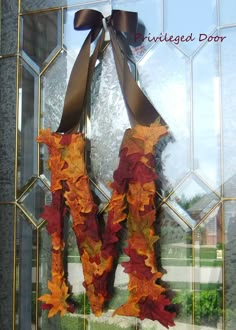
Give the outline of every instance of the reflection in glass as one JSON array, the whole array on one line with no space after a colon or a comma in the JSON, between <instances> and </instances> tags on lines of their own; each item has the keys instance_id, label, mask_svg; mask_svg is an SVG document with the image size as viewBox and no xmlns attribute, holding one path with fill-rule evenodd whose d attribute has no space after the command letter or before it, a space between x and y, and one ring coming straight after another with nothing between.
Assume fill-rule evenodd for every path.
<instances>
[{"instance_id":1,"label":"reflection in glass","mask_svg":"<svg viewBox=\"0 0 236 330\"><path fill-rule=\"evenodd\" d=\"M36 231L34 227L26 221L22 213L18 210L17 225L16 268L16 292L17 302L16 319L16 323L20 329L29 329L36 330L35 326L36 320L36 275L37 271L36 266Z\"/></svg>"},{"instance_id":2,"label":"reflection in glass","mask_svg":"<svg viewBox=\"0 0 236 330\"><path fill-rule=\"evenodd\" d=\"M230 24L235 24L236 22L236 4L235 0L220 0L220 23L221 25Z\"/></svg>"},{"instance_id":3,"label":"reflection in glass","mask_svg":"<svg viewBox=\"0 0 236 330\"><path fill-rule=\"evenodd\" d=\"M198 52L193 61L193 96L194 126L193 130L194 136L194 165L195 169L215 190L219 191L221 186L220 159L220 110L219 103L220 97L218 69L218 45L215 43L208 43Z\"/></svg>"},{"instance_id":4,"label":"reflection in glass","mask_svg":"<svg viewBox=\"0 0 236 330\"><path fill-rule=\"evenodd\" d=\"M167 272L168 273L161 278L168 283L170 289L175 292L173 303L178 304L179 310L177 317L177 321L185 323L191 323L192 311L192 295L191 291L192 285L192 231L176 214L171 211L167 205L163 205L160 216L161 226L160 240L161 252L161 259L162 265Z\"/></svg>"},{"instance_id":5,"label":"reflection in glass","mask_svg":"<svg viewBox=\"0 0 236 330\"><path fill-rule=\"evenodd\" d=\"M200 220L204 218L209 211L216 205L220 198L213 192L195 175L191 175L175 190L168 200L168 202L176 211L190 226L194 228Z\"/></svg>"},{"instance_id":6,"label":"reflection in glass","mask_svg":"<svg viewBox=\"0 0 236 330\"><path fill-rule=\"evenodd\" d=\"M222 259L223 255L222 250L223 246L222 241L222 225L221 208L217 207L207 218L200 226L198 226L194 233L195 241L194 240L195 247L194 254L195 258L194 278L194 284L195 292L194 297L195 301L194 310L194 314L195 324L203 326L208 326L221 329L222 327L222 285L222 267L223 261Z\"/></svg>"},{"instance_id":7,"label":"reflection in glass","mask_svg":"<svg viewBox=\"0 0 236 330\"><path fill-rule=\"evenodd\" d=\"M61 11L46 11L48 12L26 15L22 16L23 33L22 38L22 52L23 58L30 62L34 66L37 71L49 61L56 53L61 47Z\"/></svg>"},{"instance_id":8,"label":"reflection in glass","mask_svg":"<svg viewBox=\"0 0 236 330\"><path fill-rule=\"evenodd\" d=\"M18 187L19 189L29 181L33 176L37 175L37 144L35 140L37 136L38 128L38 118L37 114L38 108L38 78L37 74L33 71L22 61L20 68L21 69L20 74L21 80L19 88L19 103L18 126Z\"/></svg>"},{"instance_id":9,"label":"reflection in glass","mask_svg":"<svg viewBox=\"0 0 236 330\"><path fill-rule=\"evenodd\" d=\"M47 286L48 282L51 278L51 239L47 232L45 225L43 228L40 228L39 235L39 292L39 296L49 292ZM48 310L42 310L41 306L41 302L39 302L38 307L39 318L39 322L38 329L43 330L60 329L60 316L58 315L52 318L48 318Z\"/></svg>"},{"instance_id":10,"label":"reflection in glass","mask_svg":"<svg viewBox=\"0 0 236 330\"><path fill-rule=\"evenodd\" d=\"M112 0L112 9L117 9L137 12L139 20L137 28L137 37L134 33L126 34L127 38L127 42L131 49L132 53L130 54L136 61L140 60L154 43L154 41L148 41L147 38L143 41L143 37L152 37L158 36L162 31L162 10L161 12L162 5L160 0L149 0L148 3L144 0L132 0L128 1L124 0Z\"/></svg>"},{"instance_id":11,"label":"reflection in glass","mask_svg":"<svg viewBox=\"0 0 236 330\"><path fill-rule=\"evenodd\" d=\"M223 156L224 160L224 197L235 197L236 193L236 176L235 172L236 164L235 141L236 114L235 110L236 106L236 99L235 88L233 83L236 79L236 50L234 46L234 41L236 37L236 28L232 28L228 29L222 29L221 34L227 37L224 41L221 46L221 57L222 85L221 84L222 91L222 103L223 125L223 146L224 152Z\"/></svg>"},{"instance_id":12,"label":"reflection in glass","mask_svg":"<svg viewBox=\"0 0 236 330\"><path fill-rule=\"evenodd\" d=\"M39 178L27 192L21 197L19 201L22 207L23 207L30 217L32 217L37 224L41 223L43 220L40 216L44 209L45 204L46 205L50 205L51 201L51 193L48 189L40 179Z\"/></svg>"},{"instance_id":13,"label":"reflection in glass","mask_svg":"<svg viewBox=\"0 0 236 330\"><path fill-rule=\"evenodd\" d=\"M165 0L164 3L164 31L168 33L168 36L172 35L176 36L180 36L184 35L186 39L186 37L192 34L192 41L186 42L181 42L177 45L187 54L190 55L202 44L199 40L199 34L205 34L210 35L215 28L217 23L216 0L209 1L201 0L195 1L181 0L177 1L173 0Z\"/></svg>"},{"instance_id":14,"label":"reflection in glass","mask_svg":"<svg viewBox=\"0 0 236 330\"><path fill-rule=\"evenodd\" d=\"M224 253L225 259L225 270L224 274L225 282L225 290L224 294L225 300L225 308L226 330L230 330L235 327L236 317L236 312L235 314L236 306L236 279L235 275L236 255L236 201L230 202L225 202L224 206L225 228L224 236L225 242L225 249Z\"/></svg>"},{"instance_id":15,"label":"reflection in glass","mask_svg":"<svg viewBox=\"0 0 236 330\"><path fill-rule=\"evenodd\" d=\"M190 108L188 88L189 81L187 78L188 66L189 64L184 56L176 49L166 44L159 44L151 50L138 65L139 74L141 86L153 103L157 110L164 119L168 126L172 136L165 143L164 149L162 153L163 171L164 178L162 183L164 191L171 190L180 182L190 169Z\"/></svg>"}]
</instances>

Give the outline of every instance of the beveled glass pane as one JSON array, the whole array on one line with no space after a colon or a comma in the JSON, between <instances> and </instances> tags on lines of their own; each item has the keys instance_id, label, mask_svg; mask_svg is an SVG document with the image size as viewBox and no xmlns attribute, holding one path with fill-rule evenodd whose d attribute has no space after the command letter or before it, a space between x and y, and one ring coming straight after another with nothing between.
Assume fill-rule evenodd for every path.
<instances>
[{"instance_id":1,"label":"beveled glass pane","mask_svg":"<svg viewBox=\"0 0 236 330\"><path fill-rule=\"evenodd\" d=\"M29 181L33 176L37 175L37 146L36 139L38 131L38 77L36 73L26 64L22 60L20 68L19 100L18 125L18 190Z\"/></svg>"},{"instance_id":2,"label":"beveled glass pane","mask_svg":"<svg viewBox=\"0 0 236 330\"><path fill-rule=\"evenodd\" d=\"M42 98L41 105L41 127L44 128L50 127L52 131L56 131L59 125L63 108L65 95L67 86L74 61L69 55L62 51L60 55L53 61L42 76L41 81L41 94Z\"/></svg>"},{"instance_id":3,"label":"beveled glass pane","mask_svg":"<svg viewBox=\"0 0 236 330\"><path fill-rule=\"evenodd\" d=\"M15 210L13 205L0 205L0 263L0 299L1 303L0 314L0 324L2 329L13 329L13 324L14 320L12 319L13 311L13 294L14 296L13 287L14 263L14 229L15 221L14 216Z\"/></svg>"},{"instance_id":4,"label":"beveled glass pane","mask_svg":"<svg viewBox=\"0 0 236 330\"><path fill-rule=\"evenodd\" d=\"M234 328L236 320L236 316L235 312L236 308L236 279L235 275L236 255L236 204L235 200L231 202L225 202L224 206L225 228L224 238L225 240L225 252L224 250L225 262L224 276L225 282L225 290L224 294L225 302L225 316L226 330L230 330Z\"/></svg>"},{"instance_id":5,"label":"beveled glass pane","mask_svg":"<svg viewBox=\"0 0 236 330\"><path fill-rule=\"evenodd\" d=\"M219 197L206 186L198 177L194 175L190 175L173 193L168 200L168 202L176 211L190 226L194 228L200 220L204 218L217 203L219 201Z\"/></svg>"},{"instance_id":6,"label":"beveled glass pane","mask_svg":"<svg viewBox=\"0 0 236 330\"><path fill-rule=\"evenodd\" d=\"M220 0L220 23L221 25L228 24L235 24L236 22L236 2L233 0Z\"/></svg>"},{"instance_id":7,"label":"beveled glass pane","mask_svg":"<svg viewBox=\"0 0 236 330\"><path fill-rule=\"evenodd\" d=\"M19 329L35 329L36 315L36 271L37 273L36 264L36 256L37 252L36 241L36 229L27 221L19 210L17 213L17 224L16 267L16 290L17 298L16 323Z\"/></svg>"},{"instance_id":8,"label":"beveled glass pane","mask_svg":"<svg viewBox=\"0 0 236 330\"><path fill-rule=\"evenodd\" d=\"M224 151L223 155L224 163L224 196L229 197L235 197L236 193L236 177L235 172L236 164L235 141L236 114L235 110L236 104L236 98L235 87L233 82L236 80L236 50L232 41L236 38L236 28L231 28L229 29L222 29L221 34L227 37L224 41L221 46L221 54L222 90L222 102L223 124L223 145Z\"/></svg>"},{"instance_id":9,"label":"beveled glass pane","mask_svg":"<svg viewBox=\"0 0 236 330\"><path fill-rule=\"evenodd\" d=\"M1 160L3 164L0 168L0 185L3 189L0 189L0 202L8 202L14 200L15 188L15 152L16 148L15 144L16 138L16 73L16 58L6 58L4 59L0 59L0 100L1 98L0 107L0 116L1 120L0 131L0 150Z\"/></svg>"},{"instance_id":10,"label":"beveled glass pane","mask_svg":"<svg viewBox=\"0 0 236 330\"><path fill-rule=\"evenodd\" d=\"M128 1L124 0L112 0L112 9L117 9L135 12L137 12L139 20L137 28L137 33L126 34L127 38L127 43L131 48L132 53L129 55L133 56L136 61L142 58L151 46L155 43L152 39L157 36L162 32L162 2L159 0L149 0L148 3L144 0L132 0Z\"/></svg>"},{"instance_id":11,"label":"beveled glass pane","mask_svg":"<svg viewBox=\"0 0 236 330\"><path fill-rule=\"evenodd\" d=\"M223 305L222 296L223 292L222 289L223 285L222 270L223 263L222 225L221 208L217 207L195 231L194 235L195 239L194 244L194 286L195 290L194 295L195 303L194 314L195 324L203 326L209 326L215 329L222 329L222 311Z\"/></svg>"},{"instance_id":12,"label":"beveled glass pane","mask_svg":"<svg viewBox=\"0 0 236 330\"><path fill-rule=\"evenodd\" d=\"M220 85L218 63L218 45L215 43L207 43L196 55L193 60L193 126L194 124L193 131L194 135L193 139L194 143L194 168L208 183L214 189L218 191L220 190L221 182L220 159L220 105Z\"/></svg>"},{"instance_id":13,"label":"beveled glass pane","mask_svg":"<svg viewBox=\"0 0 236 330\"><path fill-rule=\"evenodd\" d=\"M113 181L113 171L117 168L119 161L119 150L125 130L130 127L129 119L119 84L112 52L111 46L108 47L101 64L97 66L92 85L91 100L91 112L88 116L87 121L87 137L90 141L90 154L89 152L90 162L89 166L91 176L97 185L109 196L109 191L108 184Z\"/></svg>"},{"instance_id":14,"label":"beveled glass pane","mask_svg":"<svg viewBox=\"0 0 236 330\"><path fill-rule=\"evenodd\" d=\"M64 52L62 52L52 63L47 69L45 73L42 75L41 82L41 128L50 128L52 132L56 131L59 125L63 109L64 101L67 85L70 75L74 61L69 55ZM44 176L50 181L50 173L48 167L48 151L45 145L41 144L40 151L40 173L46 175Z\"/></svg>"},{"instance_id":15,"label":"beveled glass pane","mask_svg":"<svg viewBox=\"0 0 236 330\"><path fill-rule=\"evenodd\" d=\"M168 272L161 278L168 283L170 290L172 290L176 293L172 302L179 305L179 311L177 315L177 322L186 323L191 323L192 311L192 295L191 291L192 285L192 231L168 206L164 204L160 215L161 234L160 232L161 260L163 268ZM182 329L185 329L184 324Z\"/></svg>"},{"instance_id":16,"label":"beveled glass pane","mask_svg":"<svg viewBox=\"0 0 236 330\"><path fill-rule=\"evenodd\" d=\"M98 2L94 4L82 5L82 1L80 1L80 6L76 7L69 8L64 10L64 34L63 45L70 55L71 55L75 58L78 54L84 41L90 30L85 30L77 31L74 29L74 25L73 23L74 19L74 15L78 10L87 9L93 9L101 12L104 16L105 17L109 16L111 13L111 8L110 1L103 1L100 3ZM92 43L91 47L91 51L93 51L94 47L94 43Z\"/></svg>"},{"instance_id":17,"label":"beveled glass pane","mask_svg":"<svg viewBox=\"0 0 236 330\"><path fill-rule=\"evenodd\" d=\"M44 220L39 216L42 214L45 205L50 205L51 199L51 193L49 190L42 181L38 179L30 188L30 189L26 191L20 199L19 201L21 205L31 218L38 224L42 222Z\"/></svg>"},{"instance_id":18,"label":"beveled glass pane","mask_svg":"<svg viewBox=\"0 0 236 330\"><path fill-rule=\"evenodd\" d=\"M167 44L159 44L150 51L138 65L139 74L141 86L153 103L157 110L164 119L169 127L172 137L169 136L162 144L163 179L162 184L163 191L171 191L184 177L190 169L190 120L189 81L188 76L189 64L181 52Z\"/></svg>"},{"instance_id":19,"label":"beveled glass pane","mask_svg":"<svg viewBox=\"0 0 236 330\"><path fill-rule=\"evenodd\" d=\"M94 0L48 0L22 0L21 3L21 11L29 11L43 9L47 9L58 8L59 6L76 5L86 3L94 3ZM100 2L104 2L104 0L100 0Z\"/></svg>"},{"instance_id":20,"label":"beveled glass pane","mask_svg":"<svg viewBox=\"0 0 236 330\"><path fill-rule=\"evenodd\" d=\"M168 37L172 35L176 37L184 35L185 41L178 43L178 40L176 40L177 45L187 54L190 55L206 40L204 35L211 36L212 31L214 30L217 24L216 4L216 0L209 1L201 0L195 0L191 1L185 0L181 0L177 1L173 0L165 0L164 3L164 32L166 32ZM189 35L189 39L187 38Z\"/></svg>"},{"instance_id":21,"label":"beveled glass pane","mask_svg":"<svg viewBox=\"0 0 236 330\"><path fill-rule=\"evenodd\" d=\"M0 27L0 55L15 54L16 54L17 50L17 22L18 6L17 1L13 0L10 0L6 1L1 1L0 6L0 20L1 18Z\"/></svg>"},{"instance_id":22,"label":"beveled glass pane","mask_svg":"<svg viewBox=\"0 0 236 330\"><path fill-rule=\"evenodd\" d=\"M22 30L23 30L21 43L22 45L22 54L23 58L27 61L34 67L36 71L40 71L41 68L46 65L61 47L62 42L61 37L61 10L53 11L47 11L47 12L23 15L22 18Z\"/></svg>"}]
</instances>

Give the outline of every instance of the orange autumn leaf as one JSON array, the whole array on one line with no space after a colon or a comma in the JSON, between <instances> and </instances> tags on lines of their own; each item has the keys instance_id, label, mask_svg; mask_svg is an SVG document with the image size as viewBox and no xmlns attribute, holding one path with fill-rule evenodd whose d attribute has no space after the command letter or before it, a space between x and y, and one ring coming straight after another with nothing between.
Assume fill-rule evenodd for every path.
<instances>
[{"instance_id":1,"label":"orange autumn leaf","mask_svg":"<svg viewBox=\"0 0 236 330\"><path fill-rule=\"evenodd\" d=\"M144 280L130 274L130 280L128 286L128 290L131 291L131 295L134 295L138 300L142 298L142 297L151 296L155 297L157 299L161 293L165 292L165 288L155 283L157 279L162 277L162 273L158 272L156 272L152 277L150 280Z\"/></svg>"},{"instance_id":2,"label":"orange autumn leaf","mask_svg":"<svg viewBox=\"0 0 236 330\"><path fill-rule=\"evenodd\" d=\"M127 195L127 199L128 203L136 206L138 210L140 210L144 211L144 209L145 205L149 205L150 201L150 192L143 189L143 186L139 183L130 183L129 186L129 191Z\"/></svg>"},{"instance_id":3,"label":"orange autumn leaf","mask_svg":"<svg viewBox=\"0 0 236 330\"><path fill-rule=\"evenodd\" d=\"M62 240L60 235L56 232L55 232L51 234L52 240L52 248L57 251L58 250L63 250L65 246L65 244L63 240Z\"/></svg>"},{"instance_id":4,"label":"orange autumn leaf","mask_svg":"<svg viewBox=\"0 0 236 330\"><path fill-rule=\"evenodd\" d=\"M127 129L129 130L126 130L122 143L121 150L127 150L126 155L126 156L137 153L143 154L143 141L135 139L132 138L133 132L131 129Z\"/></svg>"},{"instance_id":5,"label":"orange autumn leaf","mask_svg":"<svg viewBox=\"0 0 236 330\"><path fill-rule=\"evenodd\" d=\"M141 232L133 232L131 236L128 241L131 249L135 249L140 255L148 255L151 253L149 252L153 250L153 244L160 238L157 236L153 236L146 238L144 234Z\"/></svg>"},{"instance_id":6,"label":"orange autumn leaf","mask_svg":"<svg viewBox=\"0 0 236 330\"><path fill-rule=\"evenodd\" d=\"M69 191L64 193L64 195L66 199L66 203L70 208L72 211L76 208L78 212L78 206L79 204L80 212L85 213L90 213L93 209L95 204L94 204L91 193L87 176L82 176L77 183L73 183L69 181L67 182L69 189Z\"/></svg>"},{"instance_id":7,"label":"orange autumn leaf","mask_svg":"<svg viewBox=\"0 0 236 330\"><path fill-rule=\"evenodd\" d=\"M130 295L127 302L119 307L115 310L112 316L116 315L129 316L138 317L140 312L140 310L138 304L138 299L135 297L131 297Z\"/></svg>"},{"instance_id":8,"label":"orange autumn leaf","mask_svg":"<svg viewBox=\"0 0 236 330\"><path fill-rule=\"evenodd\" d=\"M78 135L73 134L71 138L71 144L67 145L63 153L63 160L67 163L67 167L63 169L63 174L71 181L76 183L77 179L86 173L85 165L84 160L84 142L83 138L79 135Z\"/></svg>"},{"instance_id":9,"label":"orange autumn leaf","mask_svg":"<svg viewBox=\"0 0 236 330\"><path fill-rule=\"evenodd\" d=\"M94 256L100 253L101 252L101 248L102 244L101 241L96 241L92 238L88 236L87 236L85 240L80 244L82 248L86 250L89 256Z\"/></svg>"},{"instance_id":10,"label":"orange autumn leaf","mask_svg":"<svg viewBox=\"0 0 236 330\"><path fill-rule=\"evenodd\" d=\"M158 142L160 138L168 133L168 132L165 126L161 126L157 123L155 123L150 125L150 127L146 126L143 126L139 125L135 126L134 131L133 138L135 138L139 140L144 141L144 152L145 154L152 153L153 151L153 146Z\"/></svg>"},{"instance_id":11,"label":"orange autumn leaf","mask_svg":"<svg viewBox=\"0 0 236 330\"><path fill-rule=\"evenodd\" d=\"M52 272L60 274L63 272L64 272L63 260L62 255L60 252L54 252L53 250L52 257Z\"/></svg>"},{"instance_id":12,"label":"orange autumn leaf","mask_svg":"<svg viewBox=\"0 0 236 330\"><path fill-rule=\"evenodd\" d=\"M90 284L87 288L87 290L86 291L88 296L92 311L97 317L101 316L104 302L105 301L104 297L100 294L95 294L94 288L93 284Z\"/></svg>"},{"instance_id":13,"label":"orange autumn leaf","mask_svg":"<svg viewBox=\"0 0 236 330\"><path fill-rule=\"evenodd\" d=\"M51 292L51 294L46 294L37 299L44 302L49 305L52 305L48 315L49 318L60 312L61 317L62 316L66 313L67 309L69 306L66 301L66 300L69 296L68 292L68 288L65 283L64 281L60 287L56 284L50 281L48 281L48 287Z\"/></svg>"}]
</instances>

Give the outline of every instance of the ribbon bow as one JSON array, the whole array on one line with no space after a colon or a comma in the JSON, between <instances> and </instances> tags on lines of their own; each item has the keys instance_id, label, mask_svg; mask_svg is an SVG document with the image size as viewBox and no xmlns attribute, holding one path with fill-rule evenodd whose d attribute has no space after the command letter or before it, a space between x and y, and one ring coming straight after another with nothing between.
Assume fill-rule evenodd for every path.
<instances>
[{"instance_id":1,"label":"ribbon bow","mask_svg":"<svg viewBox=\"0 0 236 330\"><path fill-rule=\"evenodd\" d=\"M143 93L132 76L129 67L123 41L120 37L120 33L124 32L135 33L138 20L137 13L119 10L113 10L111 16L105 17L98 11L90 9L76 11L74 19L74 26L75 30L91 30L83 44L73 67L69 81L65 98L63 113L59 127L57 132L76 132L78 127L81 116L86 105L88 92L89 92L95 64L104 43L106 28L109 31L116 67L121 88L126 105L130 115L134 118L136 122L142 125L149 125L156 120L159 115L153 106ZM90 57L90 45L96 40L96 46L92 55ZM161 117L161 122L165 124Z\"/></svg>"}]
</instances>

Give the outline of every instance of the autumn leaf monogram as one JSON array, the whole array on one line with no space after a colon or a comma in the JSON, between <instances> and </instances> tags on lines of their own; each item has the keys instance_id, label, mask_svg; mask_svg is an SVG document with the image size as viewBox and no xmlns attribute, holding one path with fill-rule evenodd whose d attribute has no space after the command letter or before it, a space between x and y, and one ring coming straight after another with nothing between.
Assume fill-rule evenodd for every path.
<instances>
[{"instance_id":1,"label":"autumn leaf monogram","mask_svg":"<svg viewBox=\"0 0 236 330\"><path fill-rule=\"evenodd\" d=\"M69 208L73 221L73 229L76 237L82 263L84 278L84 285L94 314L98 316L102 313L104 303L110 299L110 295L108 285L117 251L118 234L121 229L121 222L127 220L128 234L128 244L124 251L130 260L122 263L124 270L129 276L129 296L127 302L116 310L114 314L137 317L141 319L147 318L158 321L166 327L173 326L175 314L166 308L172 302L165 296L165 288L158 284L163 274L157 268L154 246L159 237L155 235L154 224L156 215L155 202L155 181L157 177L155 169L154 147L162 136L167 134L166 128L156 123L149 126L138 125L126 131L124 137L120 152L120 163L114 174L114 180L111 186L113 190L111 199L109 203L107 223L104 231L101 235L97 218L98 208L94 202L90 187L84 159L85 140L81 133L63 134L51 133L49 129L41 131L37 141L44 143L48 146L50 156L49 163L52 176L51 180L52 202L51 206L46 206L42 216L47 222L47 230L52 239L52 252L51 281L47 282L51 294L42 295L39 299L45 303L41 306L49 310L48 318L59 312L63 315L68 311L73 311L73 306L68 302L69 290L63 268L63 223L66 207Z\"/></svg>"}]
</instances>

